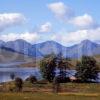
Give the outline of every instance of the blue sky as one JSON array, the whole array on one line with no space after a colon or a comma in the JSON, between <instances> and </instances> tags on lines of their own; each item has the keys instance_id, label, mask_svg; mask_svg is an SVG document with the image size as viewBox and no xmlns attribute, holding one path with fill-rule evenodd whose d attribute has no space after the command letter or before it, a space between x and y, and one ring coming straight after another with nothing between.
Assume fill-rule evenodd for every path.
<instances>
[{"instance_id":1,"label":"blue sky","mask_svg":"<svg viewBox=\"0 0 100 100\"><path fill-rule=\"evenodd\" d=\"M24 39L29 42L33 44L39 42L50 40L53 40L58 42L62 44L67 46L75 44L85 39L89 39L91 40L99 43L100 37L99 39L100 29L99 23L100 25L100 19L99 21L100 16L99 12L100 6L99 7L100 1L98 0L1 0L0 3L0 40L8 41L13 40L20 39Z\"/></svg>"}]
</instances>

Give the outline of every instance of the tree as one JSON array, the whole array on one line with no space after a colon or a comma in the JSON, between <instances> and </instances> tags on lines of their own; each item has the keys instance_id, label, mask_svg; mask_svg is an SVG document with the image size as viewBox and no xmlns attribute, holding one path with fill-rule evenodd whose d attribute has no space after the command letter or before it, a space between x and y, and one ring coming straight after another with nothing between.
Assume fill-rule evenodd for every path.
<instances>
[{"instance_id":1,"label":"tree","mask_svg":"<svg viewBox=\"0 0 100 100\"><path fill-rule=\"evenodd\" d=\"M54 77L53 82L53 92L57 93L61 91L61 88L60 83L65 83L70 81L69 77L66 77L66 72L67 74L66 70L69 69L69 65L70 65L68 62L68 60L60 57L60 59L58 63L58 66L56 66L58 70L59 68L59 72L60 71L58 76Z\"/></svg>"},{"instance_id":2,"label":"tree","mask_svg":"<svg viewBox=\"0 0 100 100\"><path fill-rule=\"evenodd\" d=\"M77 62L77 63L76 67L77 65L76 69L77 71L76 75L77 79L81 80L83 82L87 82L92 79L96 79L97 77L98 72L98 68L96 60L92 57L88 56L83 56L80 62Z\"/></svg>"},{"instance_id":3,"label":"tree","mask_svg":"<svg viewBox=\"0 0 100 100\"><path fill-rule=\"evenodd\" d=\"M61 53L57 55L52 54L45 57L43 57L45 58L40 61L40 67L43 77L44 78L50 82L52 82L55 76L55 70L57 67L60 71L62 75L63 74L65 76L66 69L69 69L69 66L73 66L69 63L69 60L63 57Z\"/></svg>"},{"instance_id":4,"label":"tree","mask_svg":"<svg viewBox=\"0 0 100 100\"><path fill-rule=\"evenodd\" d=\"M23 80L21 78L17 77L16 79L15 77L15 83L16 89L17 91L21 91L23 86Z\"/></svg>"},{"instance_id":5,"label":"tree","mask_svg":"<svg viewBox=\"0 0 100 100\"><path fill-rule=\"evenodd\" d=\"M43 57L45 58L41 60L40 63L40 67L42 74L43 78L44 78L50 82L52 82L53 79L55 75L54 71L56 66L56 60L55 56L51 55L45 57Z\"/></svg>"}]
</instances>

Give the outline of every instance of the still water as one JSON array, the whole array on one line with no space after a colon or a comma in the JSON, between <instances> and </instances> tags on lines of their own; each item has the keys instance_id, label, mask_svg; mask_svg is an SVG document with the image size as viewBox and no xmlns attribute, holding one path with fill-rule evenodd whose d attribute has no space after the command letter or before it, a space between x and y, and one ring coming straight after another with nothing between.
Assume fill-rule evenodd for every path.
<instances>
[{"instance_id":1,"label":"still water","mask_svg":"<svg viewBox=\"0 0 100 100\"><path fill-rule=\"evenodd\" d=\"M0 82L4 82L11 81L10 75L13 73L15 74L15 77L20 77L24 80L30 76L31 75L37 76L36 77L39 81L42 77L41 76L40 70L37 68L26 68L12 67L14 68L10 67L3 67L5 68L0 68Z\"/></svg>"},{"instance_id":2,"label":"still water","mask_svg":"<svg viewBox=\"0 0 100 100\"><path fill-rule=\"evenodd\" d=\"M36 76L37 79L40 80L42 79L42 76L39 68L38 67L34 68L22 68L14 66L9 66L11 67L7 66L2 66L4 67L0 67L0 83L3 82L11 81L10 75L13 73L14 73L15 77L20 77L24 80L30 76L31 75ZM76 72L75 70L67 70L66 73L66 77L74 76ZM94 81L100 83L100 73L98 73L98 79L92 81ZM59 70L56 70L55 74L56 72L56 76L59 75Z\"/></svg>"}]
</instances>

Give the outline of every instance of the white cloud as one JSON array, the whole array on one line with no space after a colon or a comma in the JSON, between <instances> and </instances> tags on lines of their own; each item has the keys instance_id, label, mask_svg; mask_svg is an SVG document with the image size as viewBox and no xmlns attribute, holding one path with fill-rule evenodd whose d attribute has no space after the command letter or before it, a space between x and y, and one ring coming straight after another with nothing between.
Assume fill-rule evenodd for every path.
<instances>
[{"instance_id":1,"label":"white cloud","mask_svg":"<svg viewBox=\"0 0 100 100\"><path fill-rule=\"evenodd\" d=\"M51 37L51 39L57 41L57 42L61 42L63 44L68 46L79 43L80 42L86 39L93 40L91 41L96 41L100 42L100 35L99 37L100 33L100 26L99 28L93 29L88 29L78 30L74 32L66 32L66 34L56 34Z\"/></svg>"},{"instance_id":2,"label":"white cloud","mask_svg":"<svg viewBox=\"0 0 100 100\"><path fill-rule=\"evenodd\" d=\"M75 13L72 9L72 8L66 5L62 2L54 2L56 3L52 3L48 5L48 7L55 15L57 17L64 21L66 23L71 24L79 28L80 29L91 29L99 27L99 24L95 21L91 15L87 14L85 14L81 16L75 16L74 17Z\"/></svg>"},{"instance_id":3,"label":"white cloud","mask_svg":"<svg viewBox=\"0 0 100 100\"><path fill-rule=\"evenodd\" d=\"M98 24L93 20L95 19L91 18L93 17L87 14L82 15L84 16L78 16L74 17L71 21L70 19L70 23L71 23L79 28L83 29L92 28L97 28L98 26Z\"/></svg>"},{"instance_id":4,"label":"white cloud","mask_svg":"<svg viewBox=\"0 0 100 100\"><path fill-rule=\"evenodd\" d=\"M55 15L55 16L64 20L67 20L74 16L74 13L71 8L66 5L62 2L54 2L56 3L52 3L48 5L48 7Z\"/></svg>"},{"instance_id":5,"label":"white cloud","mask_svg":"<svg viewBox=\"0 0 100 100\"><path fill-rule=\"evenodd\" d=\"M44 33L52 31L51 30L52 25L51 24L50 22L47 22L43 24L40 26L39 32Z\"/></svg>"},{"instance_id":6,"label":"white cloud","mask_svg":"<svg viewBox=\"0 0 100 100\"><path fill-rule=\"evenodd\" d=\"M25 32L26 33L17 34L13 33L5 34L1 34L0 36L0 40L2 40L6 42L9 41L13 41L18 39L22 39L28 41L26 42L35 43L39 38L39 37L37 33L33 33Z\"/></svg>"},{"instance_id":7,"label":"white cloud","mask_svg":"<svg viewBox=\"0 0 100 100\"><path fill-rule=\"evenodd\" d=\"M4 31L6 28L18 25L22 24L26 19L27 18L23 17L25 16L19 13L4 13L0 14L0 31Z\"/></svg>"}]
</instances>

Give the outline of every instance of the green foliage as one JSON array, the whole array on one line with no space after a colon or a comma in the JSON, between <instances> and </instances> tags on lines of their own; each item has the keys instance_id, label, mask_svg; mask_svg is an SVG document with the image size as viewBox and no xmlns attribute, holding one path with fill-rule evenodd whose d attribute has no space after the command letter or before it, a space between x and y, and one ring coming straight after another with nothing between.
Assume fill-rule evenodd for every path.
<instances>
[{"instance_id":1,"label":"green foliage","mask_svg":"<svg viewBox=\"0 0 100 100\"><path fill-rule=\"evenodd\" d=\"M97 77L98 71L98 67L96 61L93 57L85 56L83 56L80 62L77 62L76 68L77 72L76 77L82 81L85 82L90 80L88 79L96 79Z\"/></svg>"},{"instance_id":2,"label":"green foliage","mask_svg":"<svg viewBox=\"0 0 100 100\"><path fill-rule=\"evenodd\" d=\"M55 62L56 58L55 60L55 55L51 54L52 55L49 55L45 57L43 57L45 58L40 61L40 67L42 74L43 78L47 79L50 83L53 79L54 77L54 70L56 66L56 60Z\"/></svg>"},{"instance_id":3,"label":"green foliage","mask_svg":"<svg viewBox=\"0 0 100 100\"><path fill-rule=\"evenodd\" d=\"M52 82L54 77L55 77L55 73L54 72L55 68L59 68L60 70L65 71L67 67L69 70L69 65L71 65L67 62L71 60L64 58L63 58L61 54L57 55L52 54L50 55L45 56L47 57L43 57L45 58L41 60L40 63L40 67L43 77L44 78L50 82Z\"/></svg>"}]
</instances>

